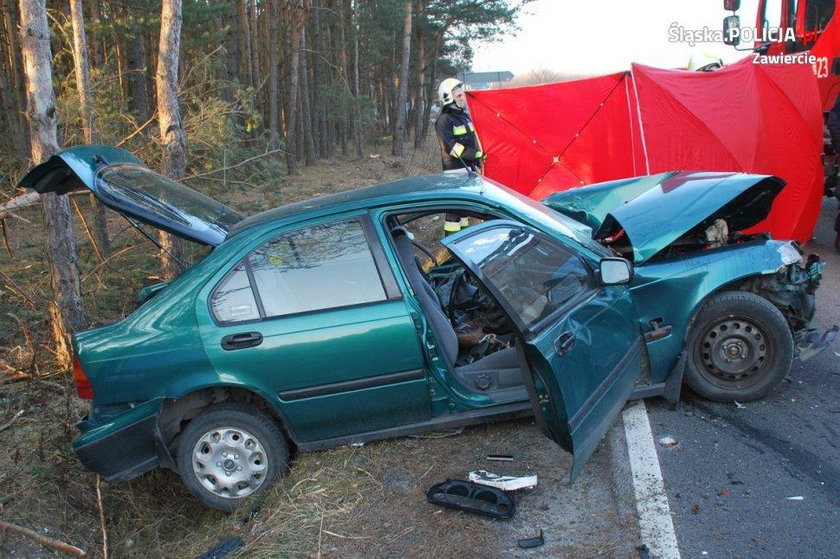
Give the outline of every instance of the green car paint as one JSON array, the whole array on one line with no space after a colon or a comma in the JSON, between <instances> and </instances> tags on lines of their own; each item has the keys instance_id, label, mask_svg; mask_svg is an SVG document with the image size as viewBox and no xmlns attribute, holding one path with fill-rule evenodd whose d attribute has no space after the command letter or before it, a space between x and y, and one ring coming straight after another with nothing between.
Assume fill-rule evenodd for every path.
<instances>
[{"instance_id":1,"label":"green car paint","mask_svg":"<svg viewBox=\"0 0 840 559\"><path fill-rule=\"evenodd\" d=\"M676 255L667 252L670 242L697 232L716 219L725 219L742 229L758 222L783 183L772 177L725 173L671 173L616 182L555 194L542 205L479 176L453 174L418 177L291 204L246 218L207 197L194 196L164 180L156 186L161 213L149 212L147 201L117 200L97 183L113 167L128 165L150 181L155 175L129 154L115 148L88 146L64 151L30 172L20 183L42 192L65 193L85 186L109 206L142 221L214 248L174 280L142 289L139 308L116 324L73 334L73 347L95 395L89 416L80 422L74 447L82 462L111 481L123 481L158 465L174 467L173 442L182 426L208 405L234 396L271 413L294 445L308 450L521 414L531 408L544 432L574 456L573 477L577 475L624 403L635 394L656 395L681 379L680 361L691 320L708 297L750 278L771 276L788 264L781 249L792 245L755 236L740 244ZM435 328L417 285L412 284L398 253L391 229L395 216L450 210L493 218L444 241L482 283L517 326L516 349L524 381L521 399L498 404L489 394L462 385L446 360L446 335ZM352 222L362 228L385 295L373 302L225 323L218 320L210 306L215 291L240 263L268 242L290 232L340 222ZM525 325L501 284L495 286L486 268L458 249L460 242L506 224L571 255L587 286L555 313ZM627 280L613 286L600 280L600 264L616 257L608 240L624 230L631 245L622 249L637 263ZM649 220L654 206L659 214L671 213L668 226ZM187 199L191 207L165 207L166 202ZM113 457L115 444L128 451ZM515 249L497 247L502 256ZM180 195L168 198L170 186Z\"/></svg>"}]
</instances>

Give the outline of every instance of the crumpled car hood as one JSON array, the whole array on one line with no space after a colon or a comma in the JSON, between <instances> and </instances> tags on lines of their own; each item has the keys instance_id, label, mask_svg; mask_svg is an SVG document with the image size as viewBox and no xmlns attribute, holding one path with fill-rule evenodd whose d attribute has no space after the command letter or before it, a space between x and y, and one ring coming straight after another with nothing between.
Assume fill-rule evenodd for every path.
<instances>
[{"instance_id":1,"label":"crumpled car hood","mask_svg":"<svg viewBox=\"0 0 840 559\"><path fill-rule=\"evenodd\" d=\"M694 172L674 171L660 174L602 183L552 194L542 201L545 205L591 227L593 231L593 239L600 241L624 231L633 249L633 258L635 265L647 261L677 239L692 230L704 229L719 219L725 220L731 231L740 231L756 225L769 214L773 201L786 183L776 176L725 172Z\"/></svg>"}]
</instances>

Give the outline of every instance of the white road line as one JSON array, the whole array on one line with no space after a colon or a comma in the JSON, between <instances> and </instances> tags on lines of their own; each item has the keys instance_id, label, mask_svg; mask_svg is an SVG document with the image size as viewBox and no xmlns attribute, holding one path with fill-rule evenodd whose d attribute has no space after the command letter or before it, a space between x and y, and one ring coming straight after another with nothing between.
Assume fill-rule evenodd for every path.
<instances>
[{"instance_id":1,"label":"white road line","mask_svg":"<svg viewBox=\"0 0 840 559\"><path fill-rule=\"evenodd\" d=\"M645 406L642 400L624 410L623 417L640 527L642 543L647 545L652 558L661 559L679 559L680 555L655 445Z\"/></svg>"}]
</instances>

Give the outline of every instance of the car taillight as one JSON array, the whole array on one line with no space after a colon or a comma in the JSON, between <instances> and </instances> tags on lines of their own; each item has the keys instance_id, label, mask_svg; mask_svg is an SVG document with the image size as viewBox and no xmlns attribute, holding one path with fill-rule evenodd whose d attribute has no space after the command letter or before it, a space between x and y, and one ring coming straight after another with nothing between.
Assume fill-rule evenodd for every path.
<instances>
[{"instance_id":1,"label":"car taillight","mask_svg":"<svg viewBox=\"0 0 840 559\"><path fill-rule=\"evenodd\" d=\"M75 382L78 396L83 399L93 399L94 395L93 389L77 356L74 355L73 360L73 369Z\"/></svg>"}]
</instances>

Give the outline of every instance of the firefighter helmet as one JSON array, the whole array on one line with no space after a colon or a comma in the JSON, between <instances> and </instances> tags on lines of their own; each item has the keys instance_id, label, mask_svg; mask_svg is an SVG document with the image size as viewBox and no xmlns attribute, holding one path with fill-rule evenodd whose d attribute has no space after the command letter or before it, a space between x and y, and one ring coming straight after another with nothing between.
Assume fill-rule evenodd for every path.
<instances>
[{"instance_id":1,"label":"firefighter helmet","mask_svg":"<svg viewBox=\"0 0 840 559\"><path fill-rule=\"evenodd\" d=\"M687 68L690 71L694 71L711 72L723 67L723 61L719 58L715 57L708 53L704 52L693 53L690 59Z\"/></svg>"},{"instance_id":2,"label":"firefighter helmet","mask_svg":"<svg viewBox=\"0 0 840 559\"><path fill-rule=\"evenodd\" d=\"M455 78L447 78L441 82L438 88L438 96L441 106L445 106L454 103L455 100L452 94L453 90L463 87L463 83Z\"/></svg>"}]
</instances>

